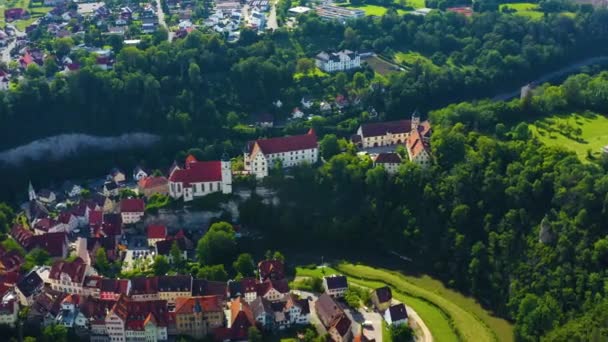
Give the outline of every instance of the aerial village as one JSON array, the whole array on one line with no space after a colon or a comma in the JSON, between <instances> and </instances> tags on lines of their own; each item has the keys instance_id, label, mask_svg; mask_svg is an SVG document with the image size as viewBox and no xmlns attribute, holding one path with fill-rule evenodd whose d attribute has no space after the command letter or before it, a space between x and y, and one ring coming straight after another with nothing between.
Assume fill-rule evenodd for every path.
<instances>
[{"instance_id":1,"label":"aerial village","mask_svg":"<svg viewBox=\"0 0 608 342\"><path fill-rule=\"evenodd\" d=\"M27 272L22 271L27 259L14 250L0 248L1 293L0 322L14 327L22 321L19 315L27 307L25 321L42 327L59 324L71 329L76 335L95 341L142 341L167 340L181 335L196 339L210 336L219 341L247 340L249 328L255 327L266 334L313 325L319 333L328 334L333 341L376 340L382 319L389 325L408 324L407 306L392 298L390 288L370 289L373 305L360 309L364 317L371 315L378 318L357 322L351 309L341 299L349 287L346 276L328 274L323 277L322 287L313 293L290 288L290 266L281 255L257 261L254 275L226 281L216 281L180 274L125 278L103 277L97 268L101 259L121 266L122 273L153 264L156 256L164 256L170 263L177 259L194 260L196 241L213 227L194 232L181 227L147 221L151 199L162 195L183 206L213 193L229 194L233 192L233 172L230 158L203 162L190 154L183 164L175 163L164 173L137 167L129 174L115 168L104 178L86 185L69 183L58 189L37 189L30 183L27 202L22 205L21 223L13 225L9 238L27 252L44 251L52 261L47 265L35 265ZM409 120L365 123L350 137L361 158L371 158L376 167L382 167L389 175L397 172L403 158L395 150L405 146L408 159L424 168L430 164L430 142L431 126L415 112ZM321 163L318 140L314 129L303 134L255 140L248 143L243 156L245 173L258 180L264 179L277 161L287 171L299 165ZM247 233L247 227L241 227L238 222L224 222L235 230L237 238ZM340 60L340 56L323 56L323 60Z\"/></svg>"}]
</instances>

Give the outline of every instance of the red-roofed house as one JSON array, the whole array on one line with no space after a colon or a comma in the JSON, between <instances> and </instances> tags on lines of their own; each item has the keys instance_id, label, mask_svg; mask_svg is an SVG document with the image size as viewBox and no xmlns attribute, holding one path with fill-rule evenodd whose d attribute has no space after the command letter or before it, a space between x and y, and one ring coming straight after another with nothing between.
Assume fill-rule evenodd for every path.
<instances>
[{"instance_id":1,"label":"red-roofed house","mask_svg":"<svg viewBox=\"0 0 608 342\"><path fill-rule=\"evenodd\" d=\"M55 258L60 258L64 259L67 257L68 247L68 243L67 234L64 232L55 232L46 234L32 236L29 245L26 249L30 250L36 248L41 248L49 253L50 257Z\"/></svg>"},{"instance_id":2,"label":"red-roofed house","mask_svg":"<svg viewBox=\"0 0 608 342\"><path fill-rule=\"evenodd\" d=\"M121 296L106 316L106 331L110 337L110 341L124 341L128 340L139 341L163 341L168 339L168 326L170 323L170 316L166 301L162 300L157 300L141 302L137 302L130 299L125 296Z\"/></svg>"},{"instance_id":3,"label":"red-roofed house","mask_svg":"<svg viewBox=\"0 0 608 342\"><path fill-rule=\"evenodd\" d=\"M173 198L182 198L186 201L190 201L197 197L201 197L214 192L220 192L227 194L232 193L232 178L231 163L229 160L215 161L186 161L185 169L173 169L169 177L169 195Z\"/></svg>"},{"instance_id":4,"label":"red-roofed house","mask_svg":"<svg viewBox=\"0 0 608 342\"><path fill-rule=\"evenodd\" d=\"M222 299L217 296L197 296L195 297L181 297L176 299L175 304L176 323L177 333L181 335L187 335L197 339L202 339L210 333L212 329L223 326L224 316Z\"/></svg>"},{"instance_id":5,"label":"red-roofed house","mask_svg":"<svg viewBox=\"0 0 608 342\"><path fill-rule=\"evenodd\" d=\"M4 253L0 256L0 274L3 274L7 272L11 272L18 271L21 267L24 262L24 258L20 255L18 251L13 250L8 252Z\"/></svg>"},{"instance_id":6,"label":"red-roofed house","mask_svg":"<svg viewBox=\"0 0 608 342\"><path fill-rule=\"evenodd\" d=\"M230 329L230 338L237 341L246 340L248 335L248 329L256 324L252 311L248 303L243 300L240 297L233 300L230 304L230 309L231 315L228 328Z\"/></svg>"},{"instance_id":7,"label":"red-roofed house","mask_svg":"<svg viewBox=\"0 0 608 342\"><path fill-rule=\"evenodd\" d=\"M139 180L138 185L139 192L148 198L154 194L159 194L168 195L169 191L168 178L161 176L150 176Z\"/></svg>"},{"instance_id":8,"label":"red-roofed house","mask_svg":"<svg viewBox=\"0 0 608 342\"><path fill-rule=\"evenodd\" d=\"M128 279L102 279L101 283L100 292L100 299L105 300L111 301L115 301L119 299L121 295L129 295L131 291L131 281Z\"/></svg>"},{"instance_id":9,"label":"red-roofed house","mask_svg":"<svg viewBox=\"0 0 608 342\"><path fill-rule=\"evenodd\" d=\"M268 171L276 162L280 162L284 168L292 167L306 163L313 164L317 162L318 158L318 144L316 134L311 128L307 134L293 136L264 139L259 139L249 143L248 152L244 153L245 170L256 176L259 179L268 176Z\"/></svg>"},{"instance_id":10,"label":"red-roofed house","mask_svg":"<svg viewBox=\"0 0 608 342\"><path fill-rule=\"evenodd\" d=\"M147 237L148 245L152 247L156 247L156 242L161 241L166 239L167 235L167 227L162 225L150 225L147 229Z\"/></svg>"},{"instance_id":11,"label":"red-roofed house","mask_svg":"<svg viewBox=\"0 0 608 342\"><path fill-rule=\"evenodd\" d=\"M381 166L385 169L388 174L393 174L397 172L398 168L401 163L401 158L398 153L391 152L386 153L379 153L374 159L374 166Z\"/></svg>"},{"instance_id":12,"label":"red-roofed house","mask_svg":"<svg viewBox=\"0 0 608 342\"><path fill-rule=\"evenodd\" d=\"M139 222L144 215L145 205L143 199L132 198L134 199L122 199L120 202L120 210L122 218L122 222L125 224L129 224Z\"/></svg>"},{"instance_id":13,"label":"red-roofed house","mask_svg":"<svg viewBox=\"0 0 608 342\"><path fill-rule=\"evenodd\" d=\"M263 260L258 263L258 270L260 281L264 281L269 279L272 280L280 280L285 278L284 265L282 261L274 259L270 259L268 260Z\"/></svg>"},{"instance_id":14,"label":"red-roofed house","mask_svg":"<svg viewBox=\"0 0 608 342\"><path fill-rule=\"evenodd\" d=\"M426 121L422 123L412 121L412 131L406 142L406 146L409 158L413 162L418 164L424 167L428 167L431 163L430 138L431 130L430 123Z\"/></svg>"},{"instance_id":15,"label":"red-roofed house","mask_svg":"<svg viewBox=\"0 0 608 342\"><path fill-rule=\"evenodd\" d=\"M51 268L49 276L49 280L52 289L61 292L73 294L83 294L83 283L86 275L90 275L92 271L80 257L71 262L60 260L56 261Z\"/></svg>"}]
</instances>

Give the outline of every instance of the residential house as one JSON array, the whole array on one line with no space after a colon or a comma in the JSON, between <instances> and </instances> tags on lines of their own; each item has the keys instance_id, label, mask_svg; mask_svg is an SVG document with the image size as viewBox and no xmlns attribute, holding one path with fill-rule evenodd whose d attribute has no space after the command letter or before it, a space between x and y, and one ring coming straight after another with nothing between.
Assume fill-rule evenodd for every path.
<instances>
[{"instance_id":1,"label":"residential house","mask_svg":"<svg viewBox=\"0 0 608 342\"><path fill-rule=\"evenodd\" d=\"M120 202L120 211L123 224L131 224L139 222L143 218L145 209L145 204L143 199L133 198L123 199Z\"/></svg>"},{"instance_id":2,"label":"residential house","mask_svg":"<svg viewBox=\"0 0 608 342\"><path fill-rule=\"evenodd\" d=\"M293 119L301 119L303 118L305 114L297 107L292 110L291 117Z\"/></svg>"},{"instance_id":3,"label":"residential house","mask_svg":"<svg viewBox=\"0 0 608 342\"><path fill-rule=\"evenodd\" d=\"M63 225L63 229L62 230L69 233L70 232L74 231L79 225L79 219L70 211L64 211L58 215L57 222L58 220L59 224Z\"/></svg>"},{"instance_id":4,"label":"residential house","mask_svg":"<svg viewBox=\"0 0 608 342\"><path fill-rule=\"evenodd\" d=\"M320 110L325 113L330 112L331 112L332 109L331 104L325 101L322 101L319 105Z\"/></svg>"},{"instance_id":5,"label":"residential house","mask_svg":"<svg viewBox=\"0 0 608 342\"><path fill-rule=\"evenodd\" d=\"M129 296L131 292L131 281L128 279L111 279L105 278L101 280L100 291L100 299L107 301L117 301L121 295Z\"/></svg>"},{"instance_id":6,"label":"residential house","mask_svg":"<svg viewBox=\"0 0 608 342\"><path fill-rule=\"evenodd\" d=\"M272 128L274 124L274 120L273 115L267 112L264 112L259 114L255 117L255 125L261 128Z\"/></svg>"},{"instance_id":7,"label":"residential house","mask_svg":"<svg viewBox=\"0 0 608 342\"><path fill-rule=\"evenodd\" d=\"M194 278L192 282L192 296L217 296L223 299L227 298L227 286L226 282L213 281L209 281L205 279L198 279Z\"/></svg>"},{"instance_id":8,"label":"residential house","mask_svg":"<svg viewBox=\"0 0 608 342\"><path fill-rule=\"evenodd\" d=\"M330 72L345 71L360 68L361 64L361 58L359 54L355 52L348 50L344 50L337 52L333 53L321 52L315 56L315 63L318 68L326 72Z\"/></svg>"},{"instance_id":9,"label":"residential house","mask_svg":"<svg viewBox=\"0 0 608 342\"><path fill-rule=\"evenodd\" d=\"M260 281L273 280L280 280L285 278L284 264L281 260L273 259L263 260L258 263L258 273Z\"/></svg>"},{"instance_id":10,"label":"residential house","mask_svg":"<svg viewBox=\"0 0 608 342\"><path fill-rule=\"evenodd\" d=\"M82 259L78 258L71 262L60 260L56 261L51 268L49 279L52 290L73 294L83 294L83 285L85 276L92 274L92 271Z\"/></svg>"},{"instance_id":11,"label":"residential house","mask_svg":"<svg viewBox=\"0 0 608 342\"><path fill-rule=\"evenodd\" d=\"M352 333L351 329L352 323L350 320L334 299L327 294L321 294L318 298L315 304L315 308L319 319L326 329L333 341L337 342L350 341L352 337Z\"/></svg>"},{"instance_id":12,"label":"residential house","mask_svg":"<svg viewBox=\"0 0 608 342\"><path fill-rule=\"evenodd\" d=\"M100 298L101 286L102 281L104 278L100 276L96 275L88 275L84 277L83 286L83 294L82 292L83 297L88 296L95 298Z\"/></svg>"},{"instance_id":13,"label":"residential house","mask_svg":"<svg viewBox=\"0 0 608 342\"><path fill-rule=\"evenodd\" d=\"M317 162L319 154L317 138L313 128L307 134L301 135L256 140L248 144L248 151L244 154L245 170L249 172L259 179L266 177L275 163L279 163L285 168L296 166L305 163L313 164Z\"/></svg>"},{"instance_id":14,"label":"residential house","mask_svg":"<svg viewBox=\"0 0 608 342\"><path fill-rule=\"evenodd\" d=\"M20 304L24 306L30 306L33 302L33 298L41 292L44 286L44 283L42 279L35 270L32 270L19 281L16 285L15 290L17 295L19 299Z\"/></svg>"},{"instance_id":15,"label":"residential house","mask_svg":"<svg viewBox=\"0 0 608 342\"><path fill-rule=\"evenodd\" d=\"M344 296L344 294L348 288L347 277L342 275L332 275L323 277L323 286L327 294L335 298Z\"/></svg>"},{"instance_id":16,"label":"residential house","mask_svg":"<svg viewBox=\"0 0 608 342\"><path fill-rule=\"evenodd\" d=\"M168 304L174 304L177 297L187 297L191 296L192 292L192 281L193 279L191 275L176 275L174 276L158 276L157 285L158 283L158 295L160 300L166 300Z\"/></svg>"},{"instance_id":17,"label":"residential house","mask_svg":"<svg viewBox=\"0 0 608 342\"><path fill-rule=\"evenodd\" d=\"M165 240L167 237L167 227L162 225L149 225L147 228L147 238L148 246L153 247L157 245L155 244L159 241Z\"/></svg>"},{"instance_id":18,"label":"residential house","mask_svg":"<svg viewBox=\"0 0 608 342\"><path fill-rule=\"evenodd\" d=\"M103 190L103 195L106 196L118 196L119 194L120 189L120 185L112 180L109 180L104 183Z\"/></svg>"},{"instance_id":19,"label":"residential house","mask_svg":"<svg viewBox=\"0 0 608 342\"><path fill-rule=\"evenodd\" d=\"M401 158L399 154L392 152L388 152L386 153L379 153L373 160L374 166L382 166L386 172L390 175L397 173L398 168L401 163Z\"/></svg>"},{"instance_id":20,"label":"residential house","mask_svg":"<svg viewBox=\"0 0 608 342\"><path fill-rule=\"evenodd\" d=\"M51 258L66 259L68 252L68 243L67 234L64 232L54 232L45 234L32 236L29 245L26 249L29 250L36 248L39 248L44 250L48 253Z\"/></svg>"},{"instance_id":21,"label":"residential house","mask_svg":"<svg viewBox=\"0 0 608 342\"><path fill-rule=\"evenodd\" d=\"M9 326L15 328L17 324L18 320L19 306L18 300L13 294L4 299L0 303L0 325Z\"/></svg>"},{"instance_id":22,"label":"residential house","mask_svg":"<svg viewBox=\"0 0 608 342\"><path fill-rule=\"evenodd\" d=\"M52 191L47 189L41 189L37 194L37 199L42 202L46 204L54 203L55 202L57 198L55 192Z\"/></svg>"},{"instance_id":23,"label":"residential house","mask_svg":"<svg viewBox=\"0 0 608 342\"><path fill-rule=\"evenodd\" d=\"M108 176L108 180L110 180L116 183L122 183L126 181L126 177L124 173L120 169L116 168L115 168L111 170L109 175ZM108 53L101 52L97 54L101 57L108 57L110 53Z\"/></svg>"},{"instance_id":24,"label":"residential house","mask_svg":"<svg viewBox=\"0 0 608 342\"><path fill-rule=\"evenodd\" d=\"M242 295L245 301L249 303L256 299L258 296L258 290L257 283L256 279L252 278L244 278L240 280Z\"/></svg>"},{"instance_id":25,"label":"residential house","mask_svg":"<svg viewBox=\"0 0 608 342\"><path fill-rule=\"evenodd\" d=\"M256 284L257 294L258 297L262 297L267 300L271 302L279 301L284 299L285 295L289 293L289 288L288 283L286 279L280 280L269 280Z\"/></svg>"},{"instance_id":26,"label":"residential house","mask_svg":"<svg viewBox=\"0 0 608 342\"><path fill-rule=\"evenodd\" d=\"M43 218L38 220L34 221L33 227L35 235L40 235L49 233L60 232L65 232L64 226L54 219L50 218Z\"/></svg>"},{"instance_id":27,"label":"residential house","mask_svg":"<svg viewBox=\"0 0 608 342\"><path fill-rule=\"evenodd\" d=\"M169 182L167 178L163 176L151 176L141 179L138 183L138 187L139 193L144 195L147 199L154 194L158 194L167 195L169 194Z\"/></svg>"},{"instance_id":28,"label":"residential house","mask_svg":"<svg viewBox=\"0 0 608 342\"><path fill-rule=\"evenodd\" d=\"M270 301L267 300L261 297L258 297L249 303L253 316L255 320L262 329L267 330L273 329L274 317Z\"/></svg>"},{"instance_id":29,"label":"residential house","mask_svg":"<svg viewBox=\"0 0 608 342\"><path fill-rule=\"evenodd\" d=\"M371 300L374 305L378 311L382 312L387 309L388 309L391 303L392 299L392 291L388 286L384 286L373 290L371 296Z\"/></svg>"},{"instance_id":30,"label":"residential house","mask_svg":"<svg viewBox=\"0 0 608 342\"><path fill-rule=\"evenodd\" d=\"M61 303L68 294L52 290L51 288L45 287L42 292L35 296L29 309L27 320L31 322L36 322L38 325L45 326L56 323L56 317L61 313Z\"/></svg>"},{"instance_id":31,"label":"residential house","mask_svg":"<svg viewBox=\"0 0 608 342\"><path fill-rule=\"evenodd\" d=\"M384 318L388 325L400 325L407 324L408 320L408 316L406 308L403 303L399 303L391 306L384 312Z\"/></svg>"},{"instance_id":32,"label":"residential house","mask_svg":"<svg viewBox=\"0 0 608 342\"><path fill-rule=\"evenodd\" d=\"M80 304L81 296L79 295L74 295L70 294L63 298L61 302L61 308L55 319L56 322L68 328L72 328L79 313L77 310ZM84 326L84 321L79 324ZM84 319L84 316L81 317Z\"/></svg>"},{"instance_id":33,"label":"residential house","mask_svg":"<svg viewBox=\"0 0 608 342\"><path fill-rule=\"evenodd\" d=\"M229 335L230 339L239 341L247 339L249 328L256 325L251 309L248 303L240 298L236 298L230 302L229 306L230 310L230 318L228 322Z\"/></svg>"},{"instance_id":34,"label":"residential house","mask_svg":"<svg viewBox=\"0 0 608 342\"><path fill-rule=\"evenodd\" d=\"M76 325L89 331L89 336L91 341L107 341L107 335L105 319L107 313L114 305L115 301L103 301L99 299L91 297L84 297L80 306L80 312L85 319L84 326L81 326L77 323Z\"/></svg>"},{"instance_id":35,"label":"residential house","mask_svg":"<svg viewBox=\"0 0 608 342\"><path fill-rule=\"evenodd\" d=\"M173 244L177 244L178 248L180 249L183 260L188 258L187 251L193 249L193 245L191 241L184 236L178 232L175 237L171 237L168 239L156 242L155 247L156 254L166 256L169 262L173 262L173 256L171 255L171 251ZM179 237L177 236L179 233Z\"/></svg>"},{"instance_id":36,"label":"residential house","mask_svg":"<svg viewBox=\"0 0 608 342\"><path fill-rule=\"evenodd\" d=\"M134 301L144 301L159 300L158 281L158 277L139 277L131 279L131 299Z\"/></svg>"},{"instance_id":37,"label":"residential house","mask_svg":"<svg viewBox=\"0 0 608 342\"><path fill-rule=\"evenodd\" d=\"M105 317L106 329L111 341L163 341L168 339L168 333L167 329L171 319L167 306L166 301L159 300L145 301L134 301L122 295Z\"/></svg>"},{"instance_id":38,"label":"residential house","mask_svg":"<svg viewBox=\"0 0 608 342\"><path fill-rule=\"evenodd\" d=\"M214 329L222 326L224 322L224 312L221 298L217 296L192 296L175 298L175 318L177 333L181 335L186 335L196 339L202 339Z\"/></svg>"},{"instance_id":39,"label":"residential house","mask_svg":"<svg viewBox=\"0 0 608 342\"><path fill-rule=\"evenodd\" d=\"M17 250L7 251L9 252L3 250L0 256L0 274L4 274L8 272L18 272L25 261L24 259Z\"/></svg>"},{"instance_id":40,"label":"residential house","mask_svg":"<svg viewBox=\"0 0 608 342\"><path fill-rule=\"evenodd\" d=\"M211 193L220 192L227 194L232 193L232 178L231 163L229 159L224 158L220 161L208 161L200 162L195 159L191 161L186 160L185 169L174 169L169 176L169 195L176 199L181 198L185 201L190 201L195 198L207 195Z\"/></svg>"},{"instance_id":41,"label":"residential house","mask_svg":"<svg viewBox=\"0 0 608 342\"><path fill-rule=\"evenodd\" d=\"M260 296L250 303L253 315L255 319L264 330L281 330L292 327L294 325L302 325L309 324L310 320L310 311L309 304L307 299L298 299L294 294L285 295L285 299L281 301L271 302Z\"/></svg>"},{"instance_id":42,"label":"residential house","mask_svg":"<svg viewBox=\"0 0 608 342\"><path fill-rule=\"evenodd\" d=\"M137 166L133 171L133 180L137 182L141 181L140 180L145 178L148 177L148 173L142 168L139 166Z\"/></svg>"}]
</instances>

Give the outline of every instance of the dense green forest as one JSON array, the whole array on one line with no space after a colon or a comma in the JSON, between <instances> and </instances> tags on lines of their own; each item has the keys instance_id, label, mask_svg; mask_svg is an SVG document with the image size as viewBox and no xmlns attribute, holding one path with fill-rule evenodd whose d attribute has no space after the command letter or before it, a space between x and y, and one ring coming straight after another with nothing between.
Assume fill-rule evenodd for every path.
<instances>
[{"instance_id":1,"label":"dense green forest","mask_svg":"<svg viewBox=\"0 0 608 342\"><path fill-rule=\"evenodd\" d=\"M582 161L573 153L561 148L546 147L531 135L526 123L507 126L500 122L518 121L562 111L590 109L606 110L608 103L608 72L593 77L581 75L571 77L561 86L540 87L532 97L505 103L486 102L457 104L431 113L434 130L431 145L437 164L426 171L411 163L404 164L395 177L388 177L381 169L372 167L371 161L359 158L345 140L338 144L344 152L336 154L336 143L324 138L321 144L322 153L331 159L319 168L302 168L294 172L294 178L284 178L278 173L267 182L278 190L281 205L275 208L263 205L257 197L241 205L242 223L259 227L285 244L283 237L306 231L310 234L299 235L298 245L307 241L335 248L369 248L371 242L376 250L394 250L409 257L453 286L473 295L498 314L515 321L518 340L533 341L581 314L591 310L605 298L608 255L608 239L605 227L608 220L608 163L604 160ZM608 336L604 328L590 331L582 324L572 323L549 336L574 336L578 334L594 334L604 341Z\"/></svg>"},{"instance_id":2,"label":"dense green forest","mask_svg":"<svg viewBox=\"0 0 608 342\"><path fill-rule=\"evenodd\" d=\"M487 12L469 18L453 13L435 12L425 17L409 15L399 16L393 11L380 18L367 17L344 25L320 19L313 14L301 17L299 27L292 31L281 30L261 36L245 29L238 44L227 44L219 35L196 32L173 44L165 42L140 48L124 47L117 52L114 70L106 72L93 67L94 60L81 51L74 53L83 67L78 73L56 76L49 82L44 73L31 67L24 81L10 91L0 93L0 147L6 148L58 133L73 132L114 135L135 130L144 130L168 136L182 135L188 138L218 138L234 132L232 128L255 112L273 109L271 103L279 98L285 105L276 115L283 119L303 95L332 96L345 91L344 76L294 78L301 58L309 58L322 49L345 48L389 54L393 51L417 51L430 58L434 64L418 64L406 72L392 74L382 81L375 79L371 70L364 71L368 81L381 82L381 86L360 92L366 102L388 117L400 117L416 108L423 110L439 107L457 101L494 95L502 89L509 89L545 72L582 57L602 54L608 41L608 11L581 7L575 18L555 14L538 21L510 14ZM90 42L101 46L109 42L100 39Z\"/></svg>"}]
</instances>

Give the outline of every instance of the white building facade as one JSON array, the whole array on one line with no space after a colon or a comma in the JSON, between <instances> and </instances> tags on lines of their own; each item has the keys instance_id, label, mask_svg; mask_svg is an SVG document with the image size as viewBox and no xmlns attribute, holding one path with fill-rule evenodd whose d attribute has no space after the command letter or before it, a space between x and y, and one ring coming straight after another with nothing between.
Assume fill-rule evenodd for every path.
<instances>
[{"instance_id":1,"label":"white building facade","mask_svg":"<svg viewBox=\"0 0 608 342\"><path fill-rule=\"evenodd\" d=\"M318 68L326 72L332 72L345 71L353 69L360 68L361 64L361 59L359 53L348 50L345 50L334 53L321 52L315 56L315 63Z\"/></svg>"},{"instance_id":2,"label":"white building facade","mask_svg":"<svg viewBox=\"0 0 608 342\"><path fill-rule=\"evenodd\" d=\"M185 201L192 201L193 199L217 192L228 194L232 193L232 179L231 162L228 160L210 161L200 162L196 161L187 163L184 169L177 168L173 170L169 178L169 195L176 199L181 198Z\"/></svg>"},{"instance_id":3,"label":"white building facade","mask_svg":"<svg viewBox=\"0 0 608 342\"><path fill-rule=\"evenodd\" d=\"M250 143L248 151L244 154L245 170L259 179L267 177L270 170L278 161L283 168L287 168L292 167L306 163L313 164L317 162L319 155L317 138L315 132L311 129L307 134L294 136L257 140Z\"/></svg>"}]
</instances>

